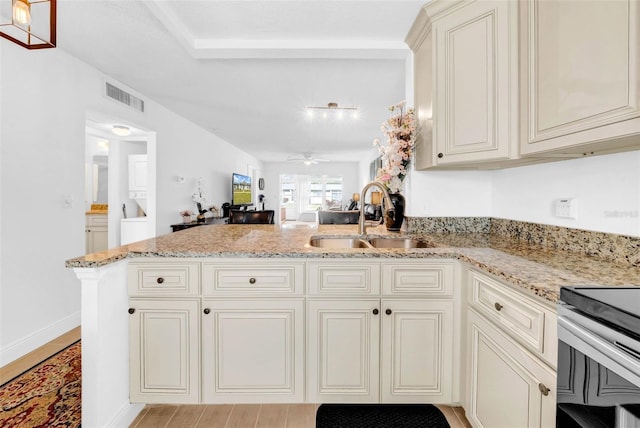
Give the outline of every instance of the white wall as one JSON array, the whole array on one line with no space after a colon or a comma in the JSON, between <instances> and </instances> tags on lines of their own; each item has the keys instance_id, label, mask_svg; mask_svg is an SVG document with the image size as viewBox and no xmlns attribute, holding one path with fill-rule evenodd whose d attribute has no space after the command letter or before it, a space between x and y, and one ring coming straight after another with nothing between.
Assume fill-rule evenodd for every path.
<instances>
[{"instance_id":1,"label":"white wall","mask_svg":"<svg viewBox=\"0 0 640 428\"><path fill-rule=\"evenodd\" d=\"M490 216L492 211L491 201L492 187L492 174L488 171L414 171L404 180L404 193L407 198L406 215L411 216L424 216L435 217L446 216L457 217L472 216L477 217Z\"/></svg>"},{"instance_id":2,"label":"white wall","mask_svg":"<svg viewBox=\"0 0 640 428\"><path fill-rule=\"evenodd\" d=\"M412 171L404 184L404 193L407 198L407 214L411 216L486 216L640 237L640 150L608 155L604 155L491 171ZM552 209L554 202L562 198L576 198L578 205L577 219L565 219L554 216Z\"/></svg>"},{"instance_id":3,"label":"white wall","mask_svg":"<svg viewBox=\"0 0 640 428\"><path fill-rule=\"evenodd\" d=\"M230 173L245 170L248 164L261 168L258 160L145 97L145 113L140 113L102 96L104 77L100 72L71 56L60 48L36 51L29 51L1 38L0 43L0 121L3 125L0 131L0 244L2 248L0 263L0 366L5 364L79 324L80 296L79 283L72 271L64 267L64 260L84 254L85 123L87 111L98 112L157 134L157 233L170 232L169 224L180 222L179 210L195 207L191 199L196 176L203 176L206 191L213 203L221 203L230 197ZM177 183L175 175L186 176L186 184ZM72 200L71 206L65 206L64 201L68 195Z\"/></svg>"},{"instance_id":4,"label":"white wall","mask_svg":"<svg viewBox=\"0 0 640 428\"><path fill-rule=\"evenodd\" d=\"M640 151L629 152L576 159L508 169L493 172L492 205L493 217L510 219L633 236L640 236ZM576 219L565 219L552 216L552 208L554 201L561 198L577 198L578 214Z\"/></svg>"},{"instance_id":5,"label":"white wall","mask_svg":"<svg viewBox=\"0 0 640 428\"><path fill-rule=\"evenodd\" d=\"M265 162L263 168L263 176L265 180L265 190L261 192L266 196L265 209L271 209L276 210L276 216L278 221L280 204L279 195L279 178L281 174L340 175L343 177L343 204L348 201L353 193L359 193L362 188L360 181L360 164L356 162L327 162L309 166L302 164L286 162Z\"/></svg>"}]
</instances>

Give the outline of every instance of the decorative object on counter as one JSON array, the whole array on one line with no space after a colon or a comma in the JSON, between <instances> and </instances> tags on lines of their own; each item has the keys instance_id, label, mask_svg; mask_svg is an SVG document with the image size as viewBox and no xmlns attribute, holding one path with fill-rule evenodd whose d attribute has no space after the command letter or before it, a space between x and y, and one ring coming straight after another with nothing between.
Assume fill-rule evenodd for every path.
<instances>
[{"instance_id":1,"label":"decorative object on counter","mask_svg":"<svg viewBox=\"0 0 640 428\"><path fill-rule=\"evenodd\" d=\"M184 210L180 212L180 214L182 217L183 223L188 223L192 221L193 212L192 212L188 210Z\"/></svg>"},{"instance_id":2,"label":"decorative object on counter","mask_svg":"<svg viewBox=\"0 0 640 428\"><path fill-rule=\"evenodd\" d=\"M404 218L405 198L400 194L402 183L408 172L408 167L411 161L412 154L416 139L417 127L414 108L406 108L406 100L394 105L390 106L389 110L394 113L380 128L387 138L387 145L382 145L379 139L374 139L374 145L378 147L381 155L382 167L377 171L376 180L384 185L388 190L394 206L394 216L385 216L385 222L389 231L400 231Z\"/></svg>"},{"instance_id":3,"label":"decorative object on counter","mask_svg":"<svg viewBox=\"0 0 640 428\"><path fill-rule=\"evenodd\" d=\"M400 231L404 220L405 200L404 196L400 193L390 193L389 196L393 205L394 209L394 216L385 216L385 223L387 230L392 231Z\"/></svg>"},{"instance_id":4,"label":"decorative object on counter","mask_svg":"<svg viewBox=\"0 0 640 428\"><path fill-rule=\"evenodd\" d=\"M209 207L209 210L214 218L219 218L220 216L220 210L217 206L213 205Z\"/></svg>"},{"instance_id":5,"label":"decorative object on counter","mask_svg":"<svg viewBox=\"0 0 640 428\"><path fill-rule=\"evenodd\" d=\"M192 201L196 202L198 213L196 216L198 222L205 222L205 213L209 210L203 209L202 205L207 201L204 195L202 182L203 178L199 176L196 180L196 189L192 195Z\"/></svg>"},{"instance_id":6,"label":"decorative object on counter","mask_svg":"<svg viewBox=\"0 0 640 428\"><path fill-rule=\"evenodd\" d=\"M258 197L258 201L261 205L261 210L264 211L265 207L265 203L263 202L267 199L266 198L264 194L259 194Z\"/></svg>"}]
</instances>

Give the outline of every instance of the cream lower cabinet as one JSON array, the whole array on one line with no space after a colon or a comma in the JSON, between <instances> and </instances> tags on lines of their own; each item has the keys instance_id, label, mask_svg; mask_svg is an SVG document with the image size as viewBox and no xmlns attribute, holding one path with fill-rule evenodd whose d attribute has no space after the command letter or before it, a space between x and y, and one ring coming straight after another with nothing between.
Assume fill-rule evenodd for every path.
<instances>
[{"instance_id":1,"label":"cream lower cabinet","mask_svg":"<svg viewBox=\"0 0 640 428\"><path fill-rule=\"evenodd\" d=\"M108 249L108 214L86 214L85 238L86 254L102 251Z\"/></svg>"},{"instance_id":2,"label":"cream lower cabinet","mask_svg":"<svg viewBox=\"0 0 640 428\"><path fill-rule=\"evenodd\" d=\"M130 333L130 402L153 403L197 403L199 399L200 360L199 355L199 302L195 300L157 300L156 299L130 299Z\"/></svg>"},{"instance_id":3,"label":"cream lower cabinet","mask_svg":"<svg viewBox=\"0 0 640 428\"><path fill-rule=\"evenodd\" d=\"M467 390L465 408L467 418L474 427L493 428L518 427L538 428L545 427L555 427L556 400L557 318L555 311L547 305L485 274L469 268L466 272L468 289L467 334L466 342L467 352L466 386Z\"/></svg>"},{"instance_id":4,"label":"cream lower cabinet","mask_svg":"<svg viewBox=\"0 0 640 428\"><path fill-rule=\"evenodd\" d=\"M454 328L453 319L454 310L452 301L437 301L416 299L412 301L383 299L381 303L382 312L381 319L381 402L415 402L452 403L452 382Z\"/></svg>"},{"instance_id":5,"label":"cream lower cabinet","mask_svg":"<svg viewBox=\"0 0 640 428\"><path fill-rule=\"evenodd\" d=\"M304 402L304 274L305 262L298 260L272 259L221 259L206 261L202 263L202 377L203 403L233 403Z\"/></svg>"},{"instance_id":6,"label":"cream lower cabinet","mask_svg":"<svg viewBox=\"0 0 640 428\"><path fill-rule=\"evenodd\" d=\"M303 299L267 300L263 299L221 300L205 299L203 303L202 334L203 378L203 403L304 402L304 363L303 359L304 341Z\"/></svg>"},{"instance_id":7,"label":"cream lower cabinet","mask_svg":"<svg viewBox=\"0 0 640 428\"><path fill-rule=\"evenodd\" d=\"M518 427L555 427L555 372L540 362L528 352L490 323L471 310L468 316L468 340L470 360L468 379L470 397L466 410L466 415L471 424L476 427L493 428Z\"/></svg>"},{"instance_id":8,"label":"cream lower cabinet","mask_svg":"<svg viewBox=\"0 0 640 428\"><path fill-rule=\"evenodd\" d=\"M309 298L307 304L307 401L312 402L414 402L452 403L455 388L453 384L454 344L459 336L455 333L454 315L456 310L454 300L454 264L449 262L399 261L380 263L352 263L340 260L308 262Z\"/></svg>"},{"instance_id":9,"label":"cream lower cabinet","mask_svg":"<svg viewBox=\"0 0 640 428\"><path fill-rule=\"evenodd\" d=\"M379 386L380 304L378 298L354 301L336 300L312 300L308 302L307 310L308 350L308 401L313 402L364 402L375 403L379 402Z\"/></svg>"}]
</instances>

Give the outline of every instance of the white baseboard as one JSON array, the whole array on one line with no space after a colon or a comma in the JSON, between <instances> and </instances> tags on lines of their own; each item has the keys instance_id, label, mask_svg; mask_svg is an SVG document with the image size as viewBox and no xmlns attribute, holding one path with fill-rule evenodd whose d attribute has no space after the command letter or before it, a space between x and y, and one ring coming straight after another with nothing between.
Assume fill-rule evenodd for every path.
<instances>
[{"instance_id":1,"label":"white baseboard","mask_svg":"<svg viewBox=\"0 0 640 428\"><path fill-rule=\"evenodd\" d=\"M129 427L141 411L144 409L145 405L138 403L133 404L126 402L121 408L112 421L108 426L116 428L125 428Z\"/></svg>"},{"instance_id":2,"label":"white baseboard","mask_svg":"<svg viewBox=\"0 0 640 428\"><path fill-rule=\"evenodd\" d=\"M3 366L23 356L69 331L79 326L81 322L81 315L79 310L66 317L6 346L0 350L0 366Z\"/></svg>"}]
</instances>

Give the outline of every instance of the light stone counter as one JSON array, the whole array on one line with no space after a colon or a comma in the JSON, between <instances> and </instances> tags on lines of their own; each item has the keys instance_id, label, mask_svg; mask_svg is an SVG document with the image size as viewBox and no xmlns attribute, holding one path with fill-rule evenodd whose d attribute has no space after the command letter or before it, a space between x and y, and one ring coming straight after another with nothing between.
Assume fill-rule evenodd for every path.
<instances>
[{"instance_id":1,"label":"light stone counter","mask_svg":"<svg viewBox=\"0 0 640 428\"><path fill-rule=\"evenodd\" d=\"M410 235L430 243L432 248L406 249L333 249L312 247L307 244L312 236L357 236L357 226L343 225L323 225L316 227L303 227L271 225L212 225L197 227L66 261L66 267L101 267L128 257L211 257L268 258L278 257L325 258L452 258L460 260L553 303L558 302L560 286L572 285L640 286L640 267L618 264L591 256L551 249L521 242L503 235L454 233L443 233ZM384 226L367 228L368 237L397 235L386 231Z\"/></svg>"}]
</instances>

